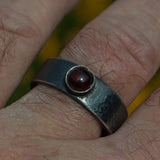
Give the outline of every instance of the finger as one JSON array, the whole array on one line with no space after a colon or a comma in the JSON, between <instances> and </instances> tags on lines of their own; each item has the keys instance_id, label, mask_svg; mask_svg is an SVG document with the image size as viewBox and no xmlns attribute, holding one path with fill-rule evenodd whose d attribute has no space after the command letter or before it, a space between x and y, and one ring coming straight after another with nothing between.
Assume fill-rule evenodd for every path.
<instances>
[{"instance_id":1,"label":"finger","mask_svg":"<svg viewBox=\"0 0 160 160\"><path fill-rule=\"evenodd\" d=\"M100 144L95 141L65 141L52 139L48 137L35 137L29 136L27 137L20 137L12 138L6 139L8 138L3 138L0 142L1 143L6 144L0 146L1 150L0 151L0 159L3 159L12 160L13 158L17 160L28 160L32 159L37 160L52 160L56 159L65 160L73 160L77 159L90 160L95 160L99 159L103 160L107 158L107 160L111 160L115 158L118 158L118 160L123 160L124 155L122 154L114 147L109 146L109 144L111 145L113 144L108 142L108 148L104 153L104 150Z\"/></svg>"},{"instance_id":2,"label":"finger","mask_svg":"<svg viewBox=\"0 0 160 160\"><path fill-rule=\"evenodd\" d=\"M41 0L30 1L26 0L17 0L13 1L9 0L2 0L0 3L0 63L0 81L1 85L0 96L0 107L4 106L6 102L10 96L21 80L26 71L28 67L43 45L48 38L51 33L61 19L78 0L67 1L63 0L59 1L55 0L54 1L50 0L45 1Z\"/></svg>"},{"instance_id":3,"label":"finger","mask_svg":"<svg viewBox=\"0 0 160 160\"><path fill-rule=\"evenodd\" d=\"M78 63L79 64L84 64L90 67L96 74L99 77L113 89L121 98L127 107L131 103L144 86L152 76L156 72L160 62L159 57L159 43L158 45L159 35L158 25L156 22L156 18L153 22L153 17L149 17L154 13L143 13L151 8L149 8L145 5L143 1L139 4L139 2L135 1L130 3L123 0L122 1L118 1L97 18L88 25L80 33L71 43L61 55L62 58L65 58ZM123 9L128 7L127 11ZM139 19L138 20L138 15L141 15ZM152 29L152 33L148 32ZM140 13L142 9L144 12ZM127 15L124 13L128 13Z\"/></svg>"},{"instance_id":4,"label":"finger","mask_svg":"<svg viewBox=\"0 0 160 160\"><path fill-rule=\"evenodd\" d=\"M118 145L117 143L117 148L121 148L121 150L125 151L126 155L130 155L130 157L134 157L134 159L159 159L160 155L158 148L159 148L160 142L159 144L160 136L160 132L159 134L160 128L159 122L160 120L160 88L158 88L141 106L138 110L136 110L128 120L124 126L119 130L118 134L116 134L111 138L113 143L116 143L116 141L119 141Z\"/></svg>"},{"instance_id":5,"label":"finger","mask_svg":"<svg viewBox=\"0 0 160 160\"><path fill-rule=\"evenodd\" d=\"M112 160L114 159L119 160L123 160L136 159L137 157L130 155L125 151L127 150L122 150L122 148L118 148L119 143L121 143L120 141L116 141L116 144L114 141L107 139L100 139L101 143L98 142L100 141L94 140L86 141L74 140L70 141L58 140L53 139L49 137L39 137L30 136L26 137L19 137L7 139L6 137L1 140L1 143L6 144L1 146L0 154L0 158L3 159L11 160L14 158L17 160L26 160L30 159L39 160L54 160L52 159L69 160L81 159L86 160L96 160L98 159L103 160L107 159L108 160ZM145 157L146 159L149 157Z\"/></svg>"},{"instance_id":6,"label":"finger","mask_svg":"<svg viewBox=\"0 0 160 160\"><path fill-rule=\"evenodd\" d=\"M144 1L133 1L121 0L123 1L118 1L83 29L66 48L61 55L62 58L68 59L76 63L87 65L91 70L117 93L125 104L127 106L129 105L154 74L159 66L160 61L159 52L159 46L157 42L159 42L159 27L157 19L159 15L151 12L151 5L147 5ZM21 118L26 116L38 114L37 118L34 122L28 118L26 126L32 127L37 125L37 120L39 123L38 128L34 127L35 130L43 135L47 134L55 137L56 138L63 138L67 139L71 138L88 139L99 137L101 130L101 126L97 119L82 106L75 102L69 97L50 87L40 85L30 93L19 101L19 106L29 110L29 115L25 115L26 112L19 114ZM156 4L160 2L155 2L155 7L159 5Z\"/></svg>"}]
</instances>

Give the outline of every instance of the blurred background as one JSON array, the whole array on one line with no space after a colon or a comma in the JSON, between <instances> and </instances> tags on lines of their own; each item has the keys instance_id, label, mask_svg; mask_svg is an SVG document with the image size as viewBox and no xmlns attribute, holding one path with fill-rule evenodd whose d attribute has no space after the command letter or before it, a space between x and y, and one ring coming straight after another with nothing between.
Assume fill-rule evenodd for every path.
<instances>
[{"instance_id":1,"label":"blurred background","mask_svg":"<svg viewBox=\"0 0 160 160\"><path fill-rule=\"evenodd\" d=\"M16 90L9 101L7 105L11 104L12 103L21 97L25 94L30 90L30 83L35 74L39 69L43 62L50 57L58 56L58 55L65 46L78 32L83 26L94 18L99 14L112 3L113 3L114 0L82 0L73 10L72 12L71 12L66 16L64 18L57 28L56 29L40 53L31 66L25 76L21 84ZM159 85L160 87L160 71L158 71L156 75L154 77L140 94L136 99L130 106L128 109L129 114L133 112L137 107L140 103L142 103Z\"/></svg>"}]
</instances>

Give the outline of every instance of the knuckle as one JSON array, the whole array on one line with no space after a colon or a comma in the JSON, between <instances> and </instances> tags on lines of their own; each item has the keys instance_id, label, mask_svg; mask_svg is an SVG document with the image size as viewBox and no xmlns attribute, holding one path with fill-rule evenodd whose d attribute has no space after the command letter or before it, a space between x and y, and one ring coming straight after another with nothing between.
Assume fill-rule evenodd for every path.
<instances>
[{"instance_id":1,"label":"knuckle","mask_svg":"<svg viewBox=\"0 0 160 160\"><path fill-rule=\"evenodd\" d=\"M27 46L33 46L37 45L40 41L39 39L40 31L39 27L36 26L36 25L31 18L27 16L12 9L12 7L0 7L0 65L3 66L7 66L7 64L11 63L16 56L16 44L19 43L25 44Z\"/></svg>"},{"instance_id":2,"label":"knuckle","mask_svg":"<svg viewBox=\"0 0 160 160\"><path fill-rule=\"evenodd\" d=\"M78 63L89 65L94 65L92 70L97 70L97 67L100 69L99 73L106 73L105 69L107 64L112 65L112 68L119 69L117 68L128 70L129 68L133 72L136 64L142 72L148 73L153 72L153 68L155 60L155 49L152 44L146 36L140 31L132 26L126 26L128 25L114 25L106 31L101 31L100 28L93 27L90 25L86 26L71 42L66 48L62 55L68 57ZM118 68L113 66L113 62L117 64ZM96 69L94 69L95 65Z\"/></svg>"},{"instance_id":3,"label":"knuckle","mask_svg":"<svg viewBox=\"0 0 160 160\"><path fill-rule=\"evenodd\" d=\"M14 35L14 36L19 38L20 36L23 39L25 39L25 41L31 44L34 42L31 40L35 38L37 37L37 41L41 31L40 33L40 28L37 26L32 17L30 17L27 15L23 13L17 11L11 7L0 7L0 14L1 12L0 19L0 30L2 30L2 32L6 32L7 34ZM29 39L31 39L30 40L26 40ZM5 36L5 33L4 34Z\"/></svg>"},{"instance_id":4,"label":"knuckle","mask_svg":"<svg viewBox=\"0 0 160 160\"><path fill-rule=\"evenodd\" d=\"M62 52L62 56L68 57L69 54L70 59L72 59L78 63L86 64L94 62L99 61L99 57L101 52L105 53L102 50L106 48L101 48L105 46L106 45L101 44L102 40L101 42L99 34L95 29L86 27L81 31L77 35L65 49L63 53Z\"/></svg>"},{"instance_id":5,"label":"knuckle","mask_svg":"<svg viewBox=\"0 0 160 160\"><path fill-rule=\"evenodd\" d=\"M6 34L1 34L0 39L0 64L1 66L5 66L10 62L12 61L15 55L14 49L16 42L15 36L11 34L5 33ZM5 32L5 29L2 29L0 32L3 31L1 32Z\"/></svg>"},{"instance_id":6,"label":"knuckle","mask_svg":"<svg viewBox=\"0 0 160 160\"><path fill-rule=\"evenodd\" d=\"M136 64L137 65L140 67L141 71L143 70L147 72L151 70L153 70L152 65L155 60L155 54L156 56L155 49L152 44L151 42L144 33L137 28L134 27L130 25L131 26L124 24L126 25L116 25L114 30L111 31L109 35L109 41L108 41L110 48L113 52L114 53L120 57L123 61L124 62L128 61L128 65L129 67Z\"/></svg>"}]
</instances>

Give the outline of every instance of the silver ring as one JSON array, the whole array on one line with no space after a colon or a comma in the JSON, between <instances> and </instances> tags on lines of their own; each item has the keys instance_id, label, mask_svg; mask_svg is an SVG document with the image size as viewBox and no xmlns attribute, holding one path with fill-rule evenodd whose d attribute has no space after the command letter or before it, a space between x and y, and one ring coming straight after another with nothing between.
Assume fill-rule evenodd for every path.
<instances>
[{"instance_id":1,"label":"silver ring","mask_svg":"<svg viewBox=\"0 0 160 160\"><path fill-rule=\"evenodd\" d=\"M103 136L111 134L115 132L124 122L127 119L128 115L126 108L123 103L114 91L110 88L102 81L94 75L92 71L87 67L82 65L78 65L72 62L65 60L57 58L49 58L45 63L40 70L36 75L32 81L31 86L32 88L40 83L46 84L56 88L62 91L80 103L96 117L102 124L104 129L102 134Z\"/></svg>"}]
</instances>

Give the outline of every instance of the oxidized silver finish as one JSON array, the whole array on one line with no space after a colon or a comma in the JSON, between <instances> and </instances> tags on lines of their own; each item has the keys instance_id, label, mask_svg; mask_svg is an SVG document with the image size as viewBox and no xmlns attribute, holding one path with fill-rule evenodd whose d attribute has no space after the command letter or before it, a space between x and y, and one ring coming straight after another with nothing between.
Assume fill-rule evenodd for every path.
<instances>
[{"instance_id":1,"label":"oxidized silver finish","mask_svg":"<svg viewBox=\"0 0 160 160\"><path fill-rule=\"evenodd\" d=\"M54 87L62 91L80 103L84 106L103 124L105 132L105 135L111 134L115 132L123 123L126 119L127 119L128 115L126 108L123 103L113 90L110 88L103 82L98 78L95 75L94 85L91 90L86 93L88 94L82 94L76 95L69 90L67 86L65 81L67 73L72 69L77 66L76 64L66 60L56 58L52 58L47 60L35 77L31 83L31 87L33 87L40 83L46 84Z\"/></svg>"},{"instance_id":2,"label":"oxidized silver finish","mask_svg":"<svg viewBox=\"0 0 160 160\"><path fill-rule=\"evenodd\" d=\"M77 94L75 95L81 94L79 95L85 94L92 90L94 88L95 84L95 77L93 73L88 67L81 65L77 65L68 70L68 72L66 74L65 78L65 82L68 88L71 92ZM83 68L87 71L92 75L93 81L92 85L86 90L84 91L79 91L72 89L68 83L68 79L67 81L69 73L75 69L77 68Z\"/></svg>"}]
</instances>

